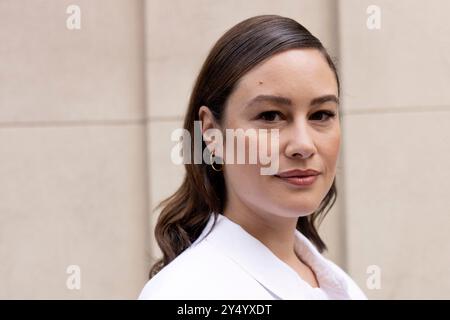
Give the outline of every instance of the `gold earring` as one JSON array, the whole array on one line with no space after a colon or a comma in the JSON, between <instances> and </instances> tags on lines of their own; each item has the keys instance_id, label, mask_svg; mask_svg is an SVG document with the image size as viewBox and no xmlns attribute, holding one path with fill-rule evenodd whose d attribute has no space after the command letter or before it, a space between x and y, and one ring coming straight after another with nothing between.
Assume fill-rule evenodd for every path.
<instances>
[{"instance_id":1,"label":"gold earring","mask_svg":"<svg viewBox=\"0 0 450 320\"><path fill-rule=\"evenodd\" d=\"M219 172L223 170L223 164L220 164L220 169L217 169L214 165L213 156L214 158L218 158L219 157L215 157L215 152L214 149L212 153L210 153L210 162L211 166L213 169L214 170Z\"/></svg>"}]
</instances>

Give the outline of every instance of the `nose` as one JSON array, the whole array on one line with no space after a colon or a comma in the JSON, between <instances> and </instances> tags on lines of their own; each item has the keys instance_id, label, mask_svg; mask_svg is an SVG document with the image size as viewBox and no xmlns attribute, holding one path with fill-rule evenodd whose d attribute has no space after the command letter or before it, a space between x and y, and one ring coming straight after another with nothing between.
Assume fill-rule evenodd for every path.
<instances>
[{"instance_id":1,"label":"nose","mask_svg":"<svg viewBox=\"0 0 450 320\"><path fill-rule=\"evenodd\" d=\"M314 140L311 134L310 129L306 121L299 120L293 123L291 127L286 133L288 136L288 141L285 150L285 155L289 158L298 159L296 158L306 159L312 156L316 151Z\"/></svg>"}]
</instances>

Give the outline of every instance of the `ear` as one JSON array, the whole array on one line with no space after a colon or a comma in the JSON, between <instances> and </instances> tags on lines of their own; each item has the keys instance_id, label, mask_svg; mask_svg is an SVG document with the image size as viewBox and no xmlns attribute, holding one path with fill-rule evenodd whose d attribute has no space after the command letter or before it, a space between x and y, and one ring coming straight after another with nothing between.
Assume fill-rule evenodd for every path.
<instances>
[{"instance_id":1,"label":"ear","mask_svg":"<svg viewBox=\"0 0 450 320\"><path fill-rule=\"evenodd\" d=\"M214 149L213 143L211 140L211 136L207 136L207 132L205 132L209 129L216 129L220 130L220 126L218 125L216 120L209 107L205 106L201 106L199 109L199 119L201 122L201 126L202 126L201 130L203 138L210 152Z\"/></svg>"}]
</instances>

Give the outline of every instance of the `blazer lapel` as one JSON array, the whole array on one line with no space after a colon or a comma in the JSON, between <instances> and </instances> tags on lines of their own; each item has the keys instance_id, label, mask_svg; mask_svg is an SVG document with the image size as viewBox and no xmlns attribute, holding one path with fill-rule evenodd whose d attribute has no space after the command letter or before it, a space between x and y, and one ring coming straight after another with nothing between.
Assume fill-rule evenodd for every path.
<instances>
[{"instance_id":1,"label":"blazer lapel","mask_svg":"<svg viewBox=\"0 0 450 320\"><path fill-rule=\"evenodd\" d=\"M305 282L299 277L295 271L271 252L265 245L245 231L242 227L220 214L218 214L216 222L211 232L207 234L211 228L214 222L214 216L213 214L204 231L194 244L204 240L211 244L241 267L244 271L278 299L306 299L305 290Z\"/></svg>"}]
</instances>

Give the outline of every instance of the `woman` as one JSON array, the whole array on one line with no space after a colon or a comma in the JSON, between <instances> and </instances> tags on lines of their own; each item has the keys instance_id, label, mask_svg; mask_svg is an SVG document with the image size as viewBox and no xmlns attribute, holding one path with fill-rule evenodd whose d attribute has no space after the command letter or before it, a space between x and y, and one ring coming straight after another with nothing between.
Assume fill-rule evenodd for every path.
<instances>
[{"instance_id":1,"label":"woman","mask_svg":"<svg viewBox=\"0 0 450 320\"><path fill-rule=\"evenodd\" d=\"M320 254L326 247L315 226L331 208L336 199L335 172L340 147L339 82L335 66L319 40L293 19L272 15L264 15L248 19L236 25L221 37L209 53L194 86L184 124L191 136L195 136L195 121L201 121L202 145L211 157L207 163L187 163L184 181L176 193L161 203L162 210L156 226L155 235L164 257L152 267L149 281L141 292L140 299L366 299L365 295L343 270ZM261 174L262 161L251 163L235 163L228 152L236 147L235 136L230 139L224 130L261 130L268 133L271 155L276 155L276 170L270 174ZM255 135L247 135L244 141L245 155L250 156L249 145L255 142L261 144L267 140ZM214 129L223 132L224 140L223 146L207 133ZM193 154L195 146L192 140L186 153Z\"/></svg>"}]
</instances>

